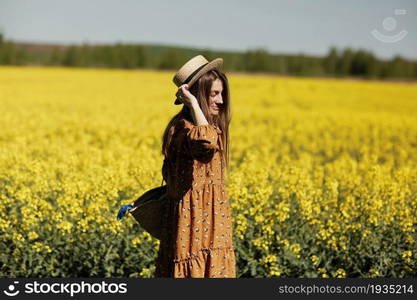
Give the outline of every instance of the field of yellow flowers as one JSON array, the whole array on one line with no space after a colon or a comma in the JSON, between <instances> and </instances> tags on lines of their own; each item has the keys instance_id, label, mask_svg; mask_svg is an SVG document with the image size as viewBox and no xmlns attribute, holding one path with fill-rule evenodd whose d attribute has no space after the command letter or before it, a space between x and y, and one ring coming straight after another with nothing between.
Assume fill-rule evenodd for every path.
<instances>
[{"instance_id":1,"label":"field of yellow flowers","mask_svg":"<svg viewBox=\"0 0 417 300\"><path fill-rule=\"evenodd\" d=\"M238 277L417 277L417 84L327 79L291 78L229 74L232 100L231 147L231 166L228 189L234 216L234 241L236 249ZM168 119L180 109L172 104L176 90L172 80L173 72L51 68L30 67L0 67L0 277L153 277L158 241L142 230L132 217L117 222L116 215L120 205L129 203L142 192L161 184L161 136Z\"/></svg>"}]
</instances>

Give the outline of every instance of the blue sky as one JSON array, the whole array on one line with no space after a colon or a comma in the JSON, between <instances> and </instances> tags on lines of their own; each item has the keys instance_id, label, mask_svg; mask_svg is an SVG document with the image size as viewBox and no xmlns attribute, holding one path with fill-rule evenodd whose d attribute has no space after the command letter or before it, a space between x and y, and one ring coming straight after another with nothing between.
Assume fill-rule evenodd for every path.
<instances>
[{"instance_id":1,"label":"blue sky","mask_svg":"<svg viewBox=\"0 0 417 300\"><path fill-rule=\"evenodd\" d=\"M69 1L57 0L0 0L0 31L9 39L17 41L60 43L64 44L85 42L96 43L135 42L196 47L217 50L242 50L262 48L274 53L302 53L316 55L325 55L330 46L360 48L368 49L381 58L390 58L398 54L408 58L417 59L417 0L349 0L260 0L256 1L214 0L209 1L191 0L164 1L150 0L73 0ZM373 36L372 29L388 37L406 33L400 40L392 43L384 42ZM396 14L396 9L402 9L402 13Z\"/></svg>"}]
</instances>

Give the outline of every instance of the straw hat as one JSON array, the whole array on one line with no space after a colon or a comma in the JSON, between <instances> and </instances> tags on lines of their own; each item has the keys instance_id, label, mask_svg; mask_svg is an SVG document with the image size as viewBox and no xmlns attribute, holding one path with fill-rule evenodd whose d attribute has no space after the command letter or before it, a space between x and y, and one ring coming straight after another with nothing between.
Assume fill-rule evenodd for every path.
<instances>
[{"instance_id":1,"label":"straw hat","mask_svg":"<svg viewBox=\"0 0 417 300\"><path fill-rule=\"evenodd\" d=\"M183 84L188 84L189 88L205 73L213 69L220 67L223 63L223 58L217 58L209 62L206 58L200 55L194 57L185 63L178 71L173 78L173 82L179 87ZM177 98L174 103L176 105L183 103Z\"/></svg>"}]
</instances>

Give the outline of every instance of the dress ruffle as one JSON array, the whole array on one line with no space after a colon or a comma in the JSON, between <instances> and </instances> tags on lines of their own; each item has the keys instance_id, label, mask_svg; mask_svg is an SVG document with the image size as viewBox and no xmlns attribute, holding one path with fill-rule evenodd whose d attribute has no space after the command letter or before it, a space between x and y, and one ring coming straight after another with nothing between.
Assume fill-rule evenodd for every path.
<instances>
[{"instance_id":1,"label":"dress ruffle","mask_svg":"<svg viewBox=\"0 0 417 300\"><path fill-rule=\"evenodd\" d=\"M219 247L217 248L201 248L197 255L192 256L182 259L174 260L175 266L175 273L177 278L208 278L206 277L215 278L233 278L236 276L234 272L235 268L234 264L235 258L234 247Z\"/></svg>"}]
</instances>

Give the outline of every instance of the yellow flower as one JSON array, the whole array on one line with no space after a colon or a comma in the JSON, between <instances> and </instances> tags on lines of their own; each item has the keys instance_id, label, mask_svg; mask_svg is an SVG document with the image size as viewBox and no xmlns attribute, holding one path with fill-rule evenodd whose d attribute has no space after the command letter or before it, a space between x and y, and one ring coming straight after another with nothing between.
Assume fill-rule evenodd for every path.
<instances>
[{"instance_id":1,"label":"yellow flower","mask_svg":"<svg viewBox=\"0 0 417 300\"><path fill-rule=\"evenodd\" d=\"M317 266L319 263L319 259L316 255L312 255L311 257L310 255L310 258L314 266Z\"/></svg>"},{"instance_id":2,"label":"yellow flower","mask_svg":"<svg viewBox=\"0 0 417 300\"><path fill-rule=\"evenodd\" d=\"M73 224L67 221L63 221L56 226L56 227L61 230L63 234L65 234L70 233L73 226Z\"/></svg>"},{"instance_id":3,"label":"yellow flower","mask_svg":"<svg viewBox=\"0 0 417 300\"><path fill-rule=\"evenodd\" d=\"M403 258L406 262L410 263L411 261L412 251L410 250L405 250L407 251L403 251L402 254L402 260Z\"/></svg>"},{"instance_id":4,"label":"yellow flower","mask_svg":"<svg viewBox=\"0 0 417 300\"><path fill-rule=\"evenodd\" d=\"M38 238L39 237L37 233L33 231L32 231L30 232L29 232L28 236L29 240L33 240Z\"/></svg>"},{"instance_id":5,"label":"yellow flower","mask_svg":"<svg viewBox=\"0 0 417 300\"><path fill-rule=\"evenodd\" d=\"M37 252L44 252L48 253L52 252L51 248L47 245L44 244L40 242L36 242L30 247Z\"/></svg>"},{"instance_id":6,"label":"yellow flower","mask_svg":"<svg viewBox=\"0 0 417 300\"><path fill-rule=\"evenodd\" d=\"M273 265L272 264L269 270L269 274L271 277L275 276L279 276L283 273L282 272L278 267L279 266Z\"/></svg>"},{"instance_id":7,"label":"yellow flower","mask_svg":"<svg viewBox=\"0 0 417 300\"><path fill-rule=\"evenodd\" d=\"M337 269L335 273L333 275L334 277L339 278L344 278L346 277L346 273L344 269L338 268L340 269Z\"/></svg>"},{"instance_id":8,"label":"yellow flower","mask_svg":"<svg viewBox=\"0 0 417 300\"><path fill-rule=\"evenodd\" d=\"M141 242L142 242L140 237L138 236L136 237L133 239L132 238L132 242L131 240L132 244L136 246L141 244Z\"/></svg>"},{"instance_id":9,"label":"yellow flower","mask_svg":"<svg viewBox=\"0 0 417 300\"><path fill-rule=\"evenodd\" d=\"M290 246L289 248L292 253L298 258L302 257L300 255L301 248L299 244L296 243L291 245Z\"/></svg>"},{"instance_id":10,"label":"yellow flower","mask_svg":"<svg viewBox=\"0 0 417 300\"><path fill-rule=\"evenodd\" d=\"M381 275L379 271L373 268L371 268L369 272L369 277L373 278L376 277L380 277Z\"/></svg>"},{"instance_id":11,"label":"yellow flower","mask_svg":"<svg viewBox=\"0 0 417 300\"><path fill-rule=\"evenodd\" d=\"M270 255L268 255L261 260L262 262L266 264L270 263L274 263L277 262L278 259L277 259L276 255L268 254Z\"/></svg>"}]
</instances>

